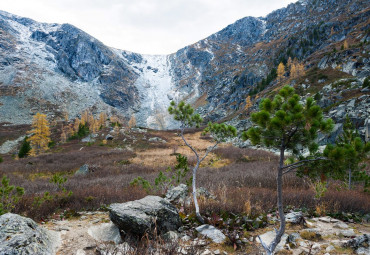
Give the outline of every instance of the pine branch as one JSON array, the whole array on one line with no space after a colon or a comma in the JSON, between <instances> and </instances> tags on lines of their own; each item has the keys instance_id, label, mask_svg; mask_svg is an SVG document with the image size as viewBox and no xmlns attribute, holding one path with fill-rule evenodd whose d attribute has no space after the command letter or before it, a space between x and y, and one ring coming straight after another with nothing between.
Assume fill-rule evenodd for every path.
<instances>
[{"instance_id":1,"label":"pine branch","mask_svg":"<svg viewBox=\"0 0 370 255\"><path fill-rule=\"evenodd\" d=\"M312 162L320 160L328 160L327 158L323 157L318 157L318 158L302 160L299 161L288 165L281 168L284 169L289 169L282 173L284 174L288 173L304 165L309 162Z\"/></svg>"}]
</instances>

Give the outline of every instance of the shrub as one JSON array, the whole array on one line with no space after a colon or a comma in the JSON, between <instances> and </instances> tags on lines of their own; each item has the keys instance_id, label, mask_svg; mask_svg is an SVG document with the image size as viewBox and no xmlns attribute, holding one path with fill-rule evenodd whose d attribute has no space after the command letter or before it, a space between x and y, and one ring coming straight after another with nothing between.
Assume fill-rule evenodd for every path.
<instances>
[{"instance_id":1,"label":"shrub","mask_svg":"<svg viewBox=\"0 0 370 255\"><path fill-rule=\"evenodd\" d=\"M20 199L24 194L24 189L20 187L16 187L12 185L9 185L9 180L10 179L5 176L4 175L1 182L0 191L0 215L4 214L11 211L19 201Z\"/></svg>"}]
</instances>

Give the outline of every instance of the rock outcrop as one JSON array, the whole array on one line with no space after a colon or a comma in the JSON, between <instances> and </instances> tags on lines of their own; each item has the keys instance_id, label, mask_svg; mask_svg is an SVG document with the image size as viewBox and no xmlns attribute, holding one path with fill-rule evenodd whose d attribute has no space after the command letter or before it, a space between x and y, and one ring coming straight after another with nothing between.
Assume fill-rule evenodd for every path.
<instances>
[{"instance_id":1,"label":"rock outcrop","mask_svg":"<svg viewBox=\"0 0 370 255\"><path fill-rule=\"evenodd\" d=\"M32 255L36 254L41 255L48 255L55 254L56 249L59 244L59 236L55 233L38 226L36 222L28 218L17 215L17 214L8 213L0 216L0 255L16 255L21 254L28 255Z\"/></svg>"},{"instance_id":2,"label":"rock outcrop","mask_svg":"<svg viewBox=\"0 0 370 255\"><path fill-rule=\"evenodd\" d=\"M181 220L177 210L173 205L163 198L156 196L148 196L142 199L119 204L111 204L109 207L109 215L112 222L121 230L125 232L140 236L142 236L147 233L152 235L154 228L160 233L165 233L169 231L176 231L181 225Z\"/></svg>"}]
</instances>

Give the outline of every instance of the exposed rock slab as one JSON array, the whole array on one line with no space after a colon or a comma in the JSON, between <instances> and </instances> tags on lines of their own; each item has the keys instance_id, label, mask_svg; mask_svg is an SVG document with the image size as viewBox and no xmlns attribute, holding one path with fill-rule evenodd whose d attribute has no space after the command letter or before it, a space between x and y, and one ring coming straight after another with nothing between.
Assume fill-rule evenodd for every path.
<instances>
[{"instance_id":1,"label":"exposed rock slab","mask_svg":"<svg viewBox=\"0 0 370 255\"><path fill-rule=\"evenodd\" d=\"M110 211L109 215L111 220L120 230L141 236L147 233L151 233L154 228L156 228L158 232L163 233L170 231L176 231L181 225L181 220L177 210L173 205L163 198L156 196L148 196L142 199L119 204L117 203L110 205L109 209Z\"/></svg>"},{"instance_id":2,"label":"exposed rock slab","mask_svg":"<svg viewBox=\"0 0 370 255\"><path fill-rule=\"evenodd\" d=\"M47 255L55 254L56 249L60 242L60 238L57 233L47 230L39 226L31 219L16 214L8 213L0 216L0 255L15 255L22 254L26 255L30 254Z\"/></svg>"},{"instance_id":3,"label":"exposed rock slab","mask_svg":"<svg viewBox=\"0 0 370 255\"><path fill-rule=\"evenodd\" d=\"M225 241L226 237L221 231L213 226L206 224L205 224L196 228L197 231L202 235L206 237L211 239L214 243L222 243Z\"/></svg>"}]
</instances>

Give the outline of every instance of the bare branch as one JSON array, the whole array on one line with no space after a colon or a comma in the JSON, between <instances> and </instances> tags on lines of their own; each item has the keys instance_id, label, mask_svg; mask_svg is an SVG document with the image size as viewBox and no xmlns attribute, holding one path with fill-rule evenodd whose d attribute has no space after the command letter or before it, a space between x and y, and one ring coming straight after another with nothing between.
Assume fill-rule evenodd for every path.
<instances>
[{"instance_id":1,"label":"bare branch","mask_svg":"<svg viewBox=\"0 0 370 255\"><path fill-rule=\"evenodd\" d=\"M213 151L220 142L216 142L216 144L215 145L210 148L212 149L208 149L207 147L207 151L203 157L201 158L200 163L204 160L211 151Z\"/></svg>"},{"instance_id":2,"label":"bare branch","mask_svg":"<svg viewBox=\"0 0 370 255\"><path fill-rule=\"evenodd\" d=\"M199 156L195 149L187 142L184 136L184 128L182 124L181 129L181 135L182 139L186 145L187 146L193 151L197 158L198 160L199 158Z\"/></svg>"}]
</instances>

